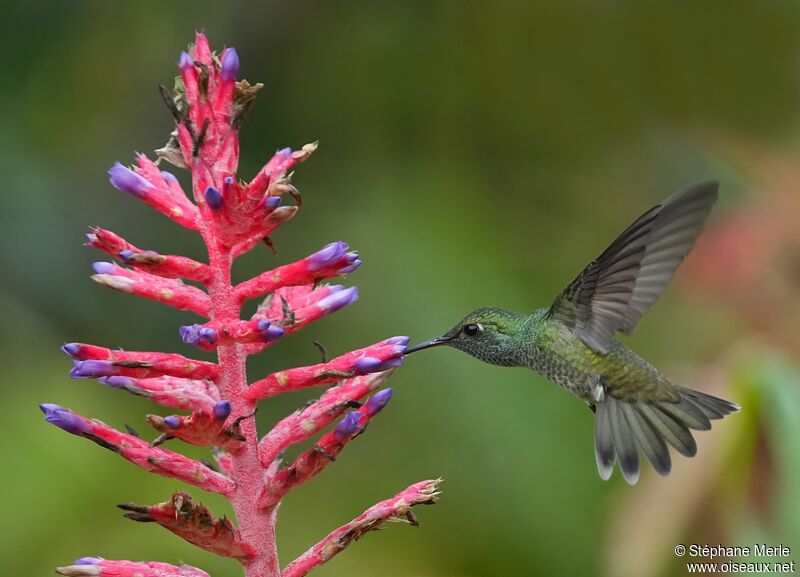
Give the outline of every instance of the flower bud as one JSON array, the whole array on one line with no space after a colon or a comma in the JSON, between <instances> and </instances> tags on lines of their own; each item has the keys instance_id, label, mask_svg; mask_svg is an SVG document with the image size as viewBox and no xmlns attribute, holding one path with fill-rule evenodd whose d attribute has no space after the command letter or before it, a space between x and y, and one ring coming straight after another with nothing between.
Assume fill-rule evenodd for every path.
<instances>
[{"instance_id":1,"label":"flower bud","mask_svg":"<svg viewBox=\"0 0 800 577\"><path fill-rule=\"evenodd\" d=\"M267 211L271 212L277 208L281 201L281 196L276 196L266 195L264 199L264 206Z\"/></svg>"},{"instance_id":2,"label":"flower bud","mask_svg":"<svg viewBox=\"0 0 800 577\"><path fill-rule=\"evenodd\" d=\"M163 418L163 423L168 427L172 429L176 429L180 427L182 422L179 416L171 415Z\"/></svg>"},{"instance_id":3,"label":"flower bud","mask_svg":"<svg viewBox=\"0 0 800 577\"><path fill-rule=\"evenodd\" d=\"M223 400L216 403L213 408L213 413L214 417L218 420L223 421L230 415L232 409L231 404L228 400Z\"/></svg>"},{"instance_id":4,"label":"flower bud","mask_svg":"<svg viewBox=\"0 0 800 577\"><path fill-rule=\"evenodd\" d=\"M92 267L96 274L114 274L116 267L113 263L105 262L102 261L93 263Z\"/></svg>"},{"instance_id":5,"label":"flower bud","mask_svg":"<svg viewBox=\"0 0 800 577\"><path fill-rule=\"evenodd\" d=\"M333 264L344 257L348 247L347 243L340 241L330 243L315 253L307 257L306 261L309 270L314 271L324 268Z\"/></svg>"},{"instance_id":6,"label":"flower bud","mask_svg":"<svg viewBox=\"0 0 800 577\"><path fill-rule=\"evenodd\" d=\"M317 303L319 307L329 313L338 310L343 307L350 304L358 299L358 291L357 287L351 287L346 289L334 292L322 299Z\"/></svg>"},{"instance_id":7,"label":"flower bud","mask_svg":"<svg viewBox=\"0 0 800 577\"><path fill-rule=\"evenodd\" d=\"M221 62L220 77L225 81L233 80L237 77L239 70L239 61L238 54L235 48L230 47L226 49Z\"/></svg>"},{"instance_id":8,"label":"flower bud","mask_svg":"<svg viewBox=\"0 0 800 577\"><path fill-rule=\"evenodd\" d=\"M219 190L212 186L209 186L206 190L204 195L206 202L211 209L216 211L222 207L223 203L223 197Z\"/></svg>"},{"instance_id":9,"label":"flower bud","mask_svg":"<svg viewBox=\"0 0 800 577\"><path fill-rule=\"evenodd\" d=\"M45 420L49 423L54 425L72 434L81 435L87 433L90 429L89 424L83 419L68 409L56 404L49 403L39 404L41 410L45 415Z\"/></svg>"},{"instance_id":10,"label":"flower bud","mask_svg":"<svg viewBox=\"0 0 800 577\"><path fill-rule=\"evenodd\" d=\"M130 377L119 375L114 376L101 377L97 380L102 384L104 384L113 388L118 388L125 389L134 385L135 381Z\"/></svg>"},{"instance_id":11,"label":"flower bud","mask_svg":"<svg viewBox=\"0 0 800 577\"><path fill-rule=\"evenodd\" d=\"M342 442L347 441L360 430L359 422L361 415L358 411L352 411L347 413L334 430L333 434L337 441Z\"/></svg>"},{"instance_id":12,"label":"flower bud","mask_svg":"<svg viewBox=\"0 0 800 577\"><path fill-rule=\"evenodd\" d=\"M194 61L188 53L183 50L180 55L178 64L180 70L183 70L194 65Z\"/></svg>"},{"instance_id":13,"label":"flower bud","mask_svg":"<svg viewBox=\"0 0 800 577\"><path fill-rule=\"evenodd\" d=\"M66 343L60 348L64 353L71 357L74 357L79 354L81 347L80 343Z\"/></svg>"},{"instance_id":14,"label":"flower bud","mask_svg":"<svg viewBox=\"0 0 800 577\"><path fill-rule=\"evenodd\" d=\"M135 196L142 197L146 196L149 190L155 188L153 184L131 169L117 162L113 167L108 170L111 184L120 191L126 192Z\"/></svg>"},{"instance_id":15,"label":"flower bud","mask_svg":"<svg viewBox=\"0 0 800 577\"><path fill-rule=\"evenodd\" d=\"M366 414L371 417L381 411L386 405L392 397L393 391L391 388L386 388L374 394L367 402L364 409L363 409Z\"/></svg>"},{"instance_id":16,"label":"flower bud","mask_svg":"<svg viewBox=\"0 0 800 577\"><path fill-rule=\"evenodd\" d=\"M377 371L382 363L380 359L373 357L363 357L356 360L353 364L354 369L360 374L364 374Z\"/></svg>"},{"instance_id":17,"label":"flower bud","mask_svg":"<svg viewBox=\"0 0 800 577\"><path fill-rule=\"evenodd\" d=\"M88 378L94 378L115 375L118 371L111 361L93 360L87 360L85 361L73 361L74 366L70 373L70 377L77 379Z\"/></svg>"}]
</instances>

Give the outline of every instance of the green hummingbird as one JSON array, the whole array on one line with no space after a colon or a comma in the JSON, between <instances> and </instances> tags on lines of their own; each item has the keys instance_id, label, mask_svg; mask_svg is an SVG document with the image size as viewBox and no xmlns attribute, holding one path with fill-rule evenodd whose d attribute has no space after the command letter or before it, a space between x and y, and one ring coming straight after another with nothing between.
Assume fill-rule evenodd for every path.
<instances>
[{"instance_id":1,"label":"green hummingbird","mask_svg":"<svg viewBox=\"0 0 800 577\"><path fill-rule=\"evenodd\" d=\"M681 262L693 247L719 194L717 182L705 182L683 189L641 215L564 289L550 307L538 309L527 315L496 308L479 308L468 315L447 333L407 349L409 353L436 346L451 346L493 365L531 368L584 401L595 414L595 454L600 478L608 480L617 461L625 480L631 485L639 481L640 450L660 475L668 475L672 467L668 444L684 456L693 457L698 449L690 430L710 430L710 420L719 419L741 408L735 403L672 383L659 371L615 338L615 333L629 334L668 284Z\"/></svg>"}]
</instances>

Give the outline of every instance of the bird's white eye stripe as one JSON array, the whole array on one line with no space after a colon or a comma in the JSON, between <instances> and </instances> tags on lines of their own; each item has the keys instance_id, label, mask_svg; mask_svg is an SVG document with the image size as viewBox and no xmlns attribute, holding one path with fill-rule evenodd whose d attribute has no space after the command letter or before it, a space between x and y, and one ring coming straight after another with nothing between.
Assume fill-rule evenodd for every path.
<instances>
[{"instance_id":1,"label":"bird's white eye stripe","mask_svg":"<svg viewBox=\"0 0 800 577\"><path fill-rule=\"evenodd\" d=\"M476 325L479 331L483 331L484 329L483 325L479 323L476 324Z\"/></svg>"}]
</instances>

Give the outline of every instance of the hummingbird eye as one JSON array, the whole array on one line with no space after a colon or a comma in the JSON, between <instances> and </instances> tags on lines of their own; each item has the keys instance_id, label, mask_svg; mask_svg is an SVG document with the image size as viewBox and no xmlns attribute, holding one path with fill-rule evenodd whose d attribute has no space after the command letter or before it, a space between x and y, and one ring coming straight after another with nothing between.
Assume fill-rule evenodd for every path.
<instances>
[{"instance_id":1,"label":"hummingbird eye","mask_svg":"<svg viewBox=\"0 0 800 577\"><path fill-rule=\"evenodd\" d=\"M471 323L464 326L463 331L467 336L474 336L484 328L480 324Z\"/></svg>"}]
</instances>

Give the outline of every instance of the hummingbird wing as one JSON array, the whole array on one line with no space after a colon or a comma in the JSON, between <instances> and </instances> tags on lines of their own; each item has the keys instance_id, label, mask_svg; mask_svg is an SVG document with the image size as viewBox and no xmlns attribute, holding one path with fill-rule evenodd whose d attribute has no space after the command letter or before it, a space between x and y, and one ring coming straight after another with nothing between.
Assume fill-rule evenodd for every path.
<instances>
[{"instance_id":1,"label":"hummingbird wing","mask_svg":"<svg viewBox=\"0 0 800 577\"><path fill-rule=\"evenodd\" d=\"M629 333L662 292L673 276L677 268L694 245L704 226L711 209L718 196L718 182L706 182L691 186L676 193L643 214L620 235L599 257L594 260L575 278L557 298L549 310L549 316L565 324L588 346L600 354L605 354L616 332Z\"/></svg>"}]
</instances>

